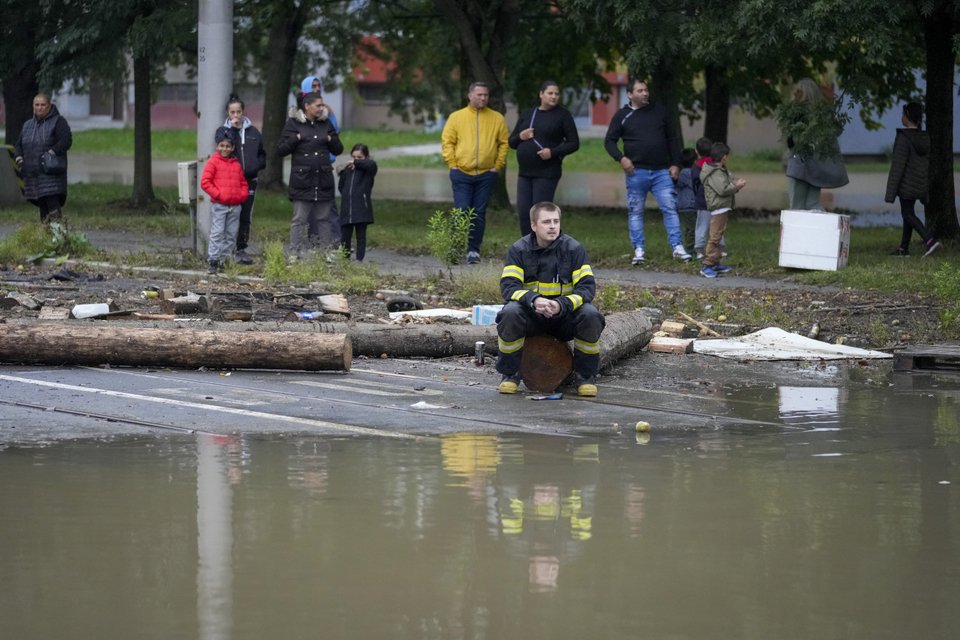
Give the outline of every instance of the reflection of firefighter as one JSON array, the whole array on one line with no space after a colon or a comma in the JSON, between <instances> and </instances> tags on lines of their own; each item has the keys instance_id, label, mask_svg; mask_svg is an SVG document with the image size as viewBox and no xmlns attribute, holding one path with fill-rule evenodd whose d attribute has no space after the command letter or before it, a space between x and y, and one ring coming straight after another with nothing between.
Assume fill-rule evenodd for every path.
<instances>
[{"instance_id":1,"label":"reflection of firefighter","mask_svg":"<svg viewBox=\"0 0 960 640\"><path fill-rule=\"evenodd\" d=\"M496 435L462 434L445 434L441 440L441 451L444 471L460 480L449 485L467 487L471 496L479 501L483 501L486 491L489 476L495 473L500 462L499 439Z\"/></svg>"},{"instance_id":2,"label":"reflection of firefighter","mask_svg":"<svg viewBox=\"0 0 960 640\"><path fill-rule=\"evenodd\" d=\"M559 486L537 486L528 507L523 501L516 498L511 499L507 512L501 515L502 533L515 535L523 533L525 519L545 521L569 520L569 535L571 539L585 541L592 537L592 516L584 513L582 490L573 489L568 496L561 500Z\"/></svg>"},{"instance_id":3,"label":"reflection of firefighter","mask_svg":"<svg viewBox=\"0 0 960 640\"><path fill-rule=\"evenodd\" d=\"M510 464L507 455L497 476L498 481L496 511L492 516L499 520L499 533L507 541L512 554L523 557L527 562L530 588L534 591L549 591L556 588L561 566L574 560L582 553L584 544L592 538L592 510L598 465L598 445L594 444L571 447L569 441L539 439L523 441L525 451L520 464ZM564 446L563 452L552 452L548 449L554 442ZM518 476L510 482L515 470ZM555 463L558 457L562 459L562 464Z\"/></svg>"}]
</instances>

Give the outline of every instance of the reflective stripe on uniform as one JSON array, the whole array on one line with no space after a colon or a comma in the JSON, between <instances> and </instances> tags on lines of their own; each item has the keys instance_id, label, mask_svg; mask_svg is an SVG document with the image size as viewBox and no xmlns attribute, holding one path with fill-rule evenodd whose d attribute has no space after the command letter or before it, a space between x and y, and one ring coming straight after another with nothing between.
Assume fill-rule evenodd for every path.
<instances>
[{"instance_id":1,"label":"reflective stripe on uniform","mask_svg":"<svg viewBox=\"0 0 960 640\"><path fill-rule=\"evenodd\" d=\"M579 269L575 270L572 275L574 284L578 283L581 279L587 276L593 276L592 268L588 265L582 265Z\"/></svg>"},{"instance_id":2,"label":"reflective stripe on uniform","mask_svg":"<svg viewBox=\"0 0 960 640\"><path fill-rule=\"evenodd\" d=\"M501 276L501 278L509 277L516 278L522 282L524 277L524 273L523 269L516 265L506 265L503 269Z\"/></svg>"},{"instance_id":3,"label":"reflective stripe on uniform","mask_svg":"<svg viewBox=\"0 0 960 640\"><path fill-rule=\"evenodd\" d=\"M498 338L498 348L500 353L505 354L514 353L522 349L526 338L522 337L520 339L512 341L506 341L501 338Z\"/></svg>"},{"instance_id":4,"label":"reflective stripe on uniform","mask_svg":"<svg viewBox=\"0 0 960 640\"><path fill-rule=\"evenodd\" d=\"M551 297L557 297L561 295L565 295L571 293L574 289L574 283L552 283L533 281L523 283L528 290L535 291L544 296Z\"/></svg>"},{"instance_id":5,"label":"reflective stripe on uniform","mask_svg":"<svg viewBox=\"0 0 960 640\"><path fill-rule=\"evenodd\" d=\"M583 303L583 297L577 294L576 294L566 296L572 302L573 306L573 310L577 310Z\"/></svg>"},{"instance_id":6,"label":"reflective stripe on uniform","mask_svg":"<svg viewBox=\"0 0 960 640\"><path fill-rule=\"evenodd\" d=\"M519 301L528 293L531 291L524 289L519 289L514 291L511 297L511 301Z\"/></svg>"},{"instance_id":7,"label":"reflective stripe on uniform","mask_svg":"<svg viewBox=\"0 0 960 640\"><path fill-rule=\"evenodd\" d=\"M574 349L581 352L581 353L594 355L600 353L600 341L593 342L589 342L574 338Z\"/></svg>"}]
</instances>

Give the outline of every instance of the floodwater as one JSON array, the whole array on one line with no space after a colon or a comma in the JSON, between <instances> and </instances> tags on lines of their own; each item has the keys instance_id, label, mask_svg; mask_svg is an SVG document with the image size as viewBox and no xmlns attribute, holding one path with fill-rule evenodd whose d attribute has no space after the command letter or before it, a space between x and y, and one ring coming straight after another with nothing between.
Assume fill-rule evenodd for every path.
<instances>
[{"instance_id":1,"label":"floodwater","mask_svg":"<svg viewBox=\"0 0 960 640\"><path fill-rule=\"evenodd\" d=\"M839 386L827 370L819 387L814 376L795 376L795 382L715 384L710 391L726 413L745 419L734 429L677 429L638 434L631 425L602 437L457 433L406 441L364 438L208 436L63 443L0 451L0 614L6 638L171 638L228 639L299 638L512 638L560 640L590 638L955 639L960 621L960 404L955 377L911 376Z\"/></svg>"},{"instance_id":2,"label":"floodwater","mask_svg":"<svg viewBox=\"0 0 960 640\"><path fill-rule=\"evenodd\" d=\"M826 210L846 210L869 214L853 221L853 225L898 226L902 225L898 205L883 202L887 175L879 173L850 173L850 184L840 189L823 191L821 202ZM374 196L381 198L435 202L451 202L452 196L448 173L444 170L383 168L378 172ZM561 179L556 196L557 202L577 206L625 207L625 187L622 173L596 173L567 172ZM132 163L127 159L87 154L71 155L70 182L132 184ZM744 208L778 210L788 207L786 177L778 174L741 174L747 181L747 188L737 195L737 205ZM177 186L177 162L157 160L153 164L153 178L155 186ZM953 175L960 209L960 172ZM516 179L507 179L511 198L515 199ZM655 199L648 197L647 207L656 207Z\"/></svg>"}]
</instances>

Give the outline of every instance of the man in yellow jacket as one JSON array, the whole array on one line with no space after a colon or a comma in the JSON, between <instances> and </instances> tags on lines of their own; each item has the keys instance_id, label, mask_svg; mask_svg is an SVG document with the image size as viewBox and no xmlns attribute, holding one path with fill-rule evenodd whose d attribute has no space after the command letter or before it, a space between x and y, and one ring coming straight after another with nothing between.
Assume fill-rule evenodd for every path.
<instances>
[{"instance_id":1,"label":"man in yellow jacket","mask_svg":"<svg viewBox=\"0 0 960 640\"><path fill-rule=\"evenodd\" d=\"M467 247L467 264L478 264L480 260L480 247L484 236L486 208L498 173L505 168L507 156L509 132L503 115L487 107L490 91L484 82L475 82L469 86L467 106L450 114L442 132L442 155L449 168L455 207L466 211L472 209L476 215L469 233Z\"/></svg>"}]
</instances>

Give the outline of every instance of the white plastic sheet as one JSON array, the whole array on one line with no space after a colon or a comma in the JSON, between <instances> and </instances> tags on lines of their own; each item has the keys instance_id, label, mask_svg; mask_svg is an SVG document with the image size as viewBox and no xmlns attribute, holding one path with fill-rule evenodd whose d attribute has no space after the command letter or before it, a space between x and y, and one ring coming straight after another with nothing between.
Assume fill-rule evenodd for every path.
<instances>
[{"instance_id":1,"label":"white plastic sheet","mask_svg":"<svg viewBox=\"0 0 960 640\"><path fill-rule=\"evenodd\" d=\"M766 360L829 360L852 359L879 359L892 358L891 354L841 345L827 343L788 332L776 327L770 327L756 332L735 338L719 339L699 339L694 341L693 352L731 359Z\"/></svg>"}]
</instances>

